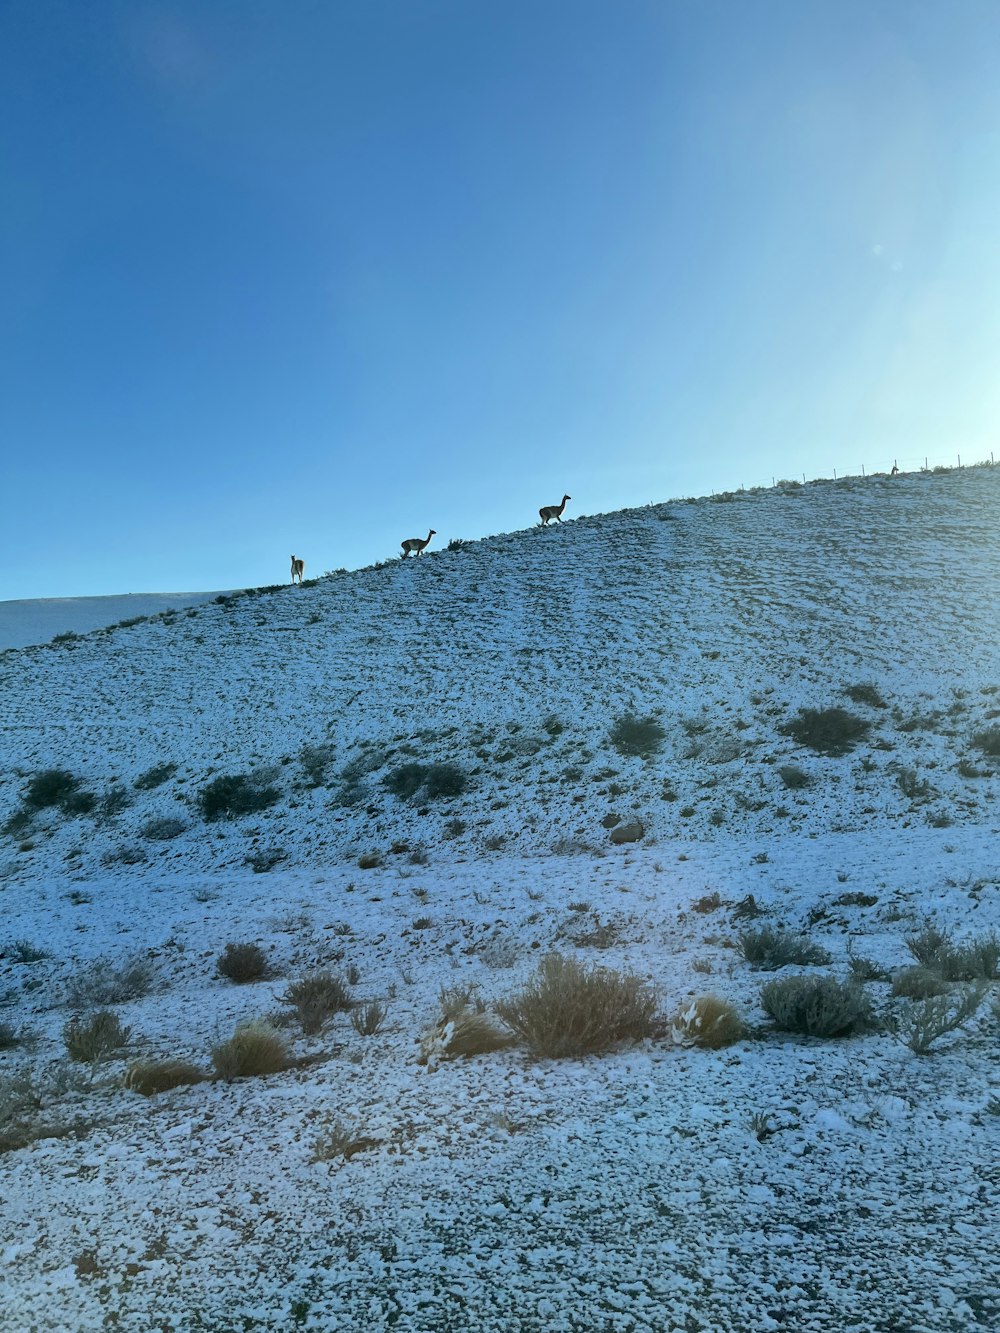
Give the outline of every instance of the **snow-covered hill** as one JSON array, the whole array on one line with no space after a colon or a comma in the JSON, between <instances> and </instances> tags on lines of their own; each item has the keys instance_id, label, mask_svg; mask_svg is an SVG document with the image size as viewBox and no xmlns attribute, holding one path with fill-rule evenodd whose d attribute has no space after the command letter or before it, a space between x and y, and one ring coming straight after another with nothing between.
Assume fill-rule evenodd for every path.
<instances>
[{"instance_id":1,"label":"snow-covered hill","mask_svg":"<svg viewBox=\"0 0 1000 1333\"><path fill-rule=\"evenodd\" d=\"M1000 470L837 482L673 503L513 534L292 588L261 590L0 657L4 747L0 783L0 1299L5 1330L106 1330L542 1333L843 1333L963 1333L1000 1319L994 1237L1000 1197L1000 1049L990 995L967 1025L920 1057L891 1031L917 1003L892 993L888 975L913 961L906 940L930 921L960 942L1000 929L1000 643ZM521 1047L421 1066L419 1037L441 1015L441 989L460 988L490 1007L525 982L548 951L635 973L655 987L662 1021L646 1041L582 1059L540 1060ZM285 1026L295 1063L270 1077L198 1082L145 1098L123 1086L127 1061L183 1058L208 1071L210 1048L242 1021L285 1014L288 983L319 967L340 972L357 1000L384 1004L384 1024L369 1036L343 1012L313 1036ZM793 973L864 977L876 1022L859 1036L824 1039L779 1033L761 1009L761 981ZM130 1032L127 1049L87 1071L65 1059L64 1028L97 959L151 970L150 991L112 1006ZM738 1006L746 1037L719 1051L674 1045L668 1019L706 992ZM762 925L806 932L830 961L754 972L737 947L741 930ZM243 986L219 976L215 961L232 942L259 944L271 971ZM859 732L840 754L803 744L800 709L840 709L826 724ZM351 1153L331 1151L334 1130L353 1138Z\"/></svg>"},{"instance_id":2,"label":"snow-covered hill","mask_svg":"<svg viewBox=\"0 0 1000 1333\"><path fill-rule=\"evenodd\" d=\"M1000 470L972 469L940 475L830 483L627 511L481 541L469 546L259 595L247 594L0 659L5 721L0 817L16 809L27 777L41 768L67 768L98 798L94 813L68 820L57 810L37 816L12 859L21 874L60 862L91 871L120 851L142 853L150 865L233 866L263 848L280 849L296 864L324 864L403 841L468 855L491 848L530 852L607 843L606 816L640 822L649 837L669 839L975 823L988 819L997 793L995 776L963 777L958 764L979 772L973 739L1000 709L997 612L1000 601ZM872 725L868 741L845 758L820 756L779 731L800 709L844 706ZM239 774L280 790L280 800L254 817L207 830L196 800L210 778ZM468 780L458 797L399 799L384 783L407 764L455 764ZM665 741L649 759L621 755L609 737L616 720L629 714L659 721ZM176 764L168 780L146 791L133 786L145 771ZM866 684L885 706L853 702L844 692ZM143 836L153 821L169 819L178 831L169 839Z\"/></svg>"},{"instance_id":3,"label":"snow-covered hill","mask_svg":"<svg viewBox=\"0 0 1000 1333\"><path fill-rule=\"evenodd\" d=\"M91 597L53 598L0 601L0 650L47 643L58 635L80 635L138 617L149 617L171 610L179 610L211 600L219 594L215 592L197 593L149 593Z\"/></svg>"}]
</instances>

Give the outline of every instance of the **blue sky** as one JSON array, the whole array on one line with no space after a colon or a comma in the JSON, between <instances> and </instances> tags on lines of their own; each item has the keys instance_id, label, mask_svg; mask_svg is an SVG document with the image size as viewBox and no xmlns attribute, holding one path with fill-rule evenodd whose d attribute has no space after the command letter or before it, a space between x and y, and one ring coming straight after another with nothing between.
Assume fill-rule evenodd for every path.
<instances>
[{"instance_id":1,"label":"blue sky","mask_svg":"<svg viewBox=\"0 0 1000 1333\"><path fill-rule=\"evenodd\" d=\"M293 550L312 574L395 555L400 539L436 528L440 542L530 525L539 506L571 493L570 515L789 477L990 454L1000 423L1000 8L993 2L606 0L171 3L4 0L0 5L0 598L232 587L283 580Z\"/></svg>"}]
</instances>

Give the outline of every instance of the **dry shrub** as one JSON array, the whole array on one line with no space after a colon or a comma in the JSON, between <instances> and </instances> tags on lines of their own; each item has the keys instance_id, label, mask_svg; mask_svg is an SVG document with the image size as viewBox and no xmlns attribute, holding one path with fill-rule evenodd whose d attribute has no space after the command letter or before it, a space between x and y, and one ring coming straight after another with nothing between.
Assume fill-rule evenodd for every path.
<instances>
[{"instance_id":1,"label":"dry shrub","mask_svg":"<svg viewBox=\"0 0 1000 1333\"><path fill-rule=\"evenodd\" d=\"M924 999L940 995L949 989L938 973L928 967L916 966L901 970L892 976L892 996L914 999Z\"/></svg>"},{"instance_id":2,"label":"dry shrub","mask_svg":"<svg viewBox=\"0 0 1000 1333\"><path fill-rule=\"evenodd\" d=\"M360 1135L338 1120L331 1120L313 1141L311 1162L327 1162L340 1158L348 1160L355 1154L361 1151L379 1146L379 1141L370 1137Z\"/></svg>"},{"instance_id":3,"label":"dry shrub","mask_svg":"<svg viewBox=\"0 0 1000 1333\"><path fill-rule=\"evenodd\" d=\"M107 1057L126 1046L131 1034L131 1029L122 1026L117 1014L110 1010L99 1010L86 1019L74 1015L63 1028L63 1040L70 1059L83 1063L94 1063Z\"/></svg>"},{"instance_id":4,"label":"dry shrub","mask_svg":"<svg viewBox=\"0 0 1000 1333\"><path fill-rule=\"evenodd\" d=\"M678 1012L672 1021L672 1036L675 1043L682 1045L694 1045L711 1049L719 1049L740 1040L744 1033L744 1024L736 1008L731 1004L713 995L705 995L699 997Z\"/></svg>"},{"instance_id":5,"label":"dry shrub","mask_svg":"<svg viewBox=\"0 0 1000 1333\"><path fill-rule=\"evenodd\" d=\"M67 1000L73 1007L84 1008L96 1005L123 1003L146 996L152 987L154 972L152 964L144 958L135 957L117 966L109 959L101 957L80 968L67 985Z\"/></svg>"},{"instance_id":6,"label":"dry shrub","mask_svg":"<svg viewBox=\"0 0 1000 1333\"><path fill-rule=\"evenodd\" d=\"M208 1075L191 1063L181 1059L166 1059L157 1061L139 1061L131 1063L125 1073L124 1087L148 1097L174 1088L198 1083L206 1080Z\"/></svg>"},{"instance_id":7,"label":"dry shrub","mask_svg":"<svg viewBox=\"0 0 1000 1333\"><path fill-rule=\"evenodd\" d=\"M305 1034L316 1034L334 1014L353 1009L353 1003L347 983L339 976L326 970L307 975L290 984L281 1001L293 1007Z\"/></svg>"},{"instance_id":8,"label":"dry shrub","mask_svg":"<svg viewBox=\"0 0 1000 1333\"><path fill-rule=\"evenodd\" d=\"M820 965L830 961L829 954L820 946L801 933L765 926L760 928L741 931L738 937L738 948L744 960L757 970L775 970L788 965Z\"/></svg>"},{"instance_id":9,"label":"dry shrub","mask_svg":"<svg viewBox=\"0 0 1000 1333\"><path fill-rule=\"evenodd\" d=\"M387 1005L377 1000L373 1000L352 1010L351 1017L352 1026L358 1034L364 1036L374 1036L381 1030L388 1012Z\"/></svg>"},{"instance_id":10,"label":"dry shrub","mask_svg":"<svg viewBox=\"0 0 1000 1333\"><path fill-rule=\"evenodd\" d=\"M273 1074L288 1068L289 1052L285 1037L266 1021L257 1020L237 1026L232 1038L212 1047L211 1058L217 1076L228 1082L235 1078Z\"/></svg>"},{"instance_id":11,"label":"dry shrub","mask_svg":"<svg viewBox=\"0 0 1000 1333\"><path fill-rule=\"evenodd\" d=\"M556 1059L603 1051L619 1042L644 1038L653 1034L656 993L642 978L599 967L588 969L574 959L554 954L542 959L535 977L521 991L496 1006L499 1017L538 1054Z\"/></svg>"},{"instance_id":12,"label":"dry shrub","mask_svg":"<svg viewBox=\"0 0 1000 1333\"><path fill-rule=\"evenodd\" d=\"M914 958L927 969L936 973L945 981L975 981L981 979L990 980L996 978L1000 964L1000 937L994 932L974 936L967 944L956 945L948 934L929 923L917 934L906 938L906 944Z\"/></svg>"},{"instance_id":13,"label":"dry shrub","mask_svg":"<svg viewBox=\"0 0 1000 1333\"><path fill-rule=\"evenodd\" d=\"M513 1046L515 1039L508 1033L499 1028L489 1014L466 1009L441 1018L422 1036L419 1063L433 1068L439 1061L477 1056Z\"/></svg>"},{"instance_id":14,"label":"dry shrub","mask_svg":"<svg viewBox=\"0 0 1000 1333\"><path fill-rule=\"evenodd\" d=\"M841 983L830 977L803 975L774 980L765 984L761 991L762 1006L779 1028L786 1031L821 1037L841 1037L850 1035L869 1021L869 1004L863 989L854 981Z\"/></svg>"},{"instance_id":15,"label":"dry shrub","mask_svg":"<svg viewBox=\"0 0 1000 1333\"><path fill-rule=\"evenodd\" d=\"M243 984L264 978L268 970L267 958L262 949L255 943L228 943L225 947L223 954L219 956L216 967L218 974L238 984Z\"/></svg>"},{"instance_id":16,"label":"dry shrub","mask_svg":"<svg viewBox=\"0 0 1000 1333\"><path fill-rule=\"evenodd\" d=\"M933 1041L945 1034L963 1027L977 1012L988 990L986 982L981 980L975 983L941 995L910 1003L896 1024L897 1035L918 1055L926 1055Z\"/></svg>"}]
</instances>

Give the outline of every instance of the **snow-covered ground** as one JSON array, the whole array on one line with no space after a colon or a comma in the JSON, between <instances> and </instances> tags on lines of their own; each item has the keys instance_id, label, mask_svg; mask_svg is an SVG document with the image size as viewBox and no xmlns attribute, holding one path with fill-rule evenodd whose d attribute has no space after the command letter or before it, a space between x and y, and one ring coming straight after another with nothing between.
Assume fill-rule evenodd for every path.
<instances>
[{"instance_id":1,"label":"snow-covered ground","mask_svg":"<svg viewBox=\"0 0 1000 1333\"><path fill-rule=\"evenodd\" d=\"M149 593L91 597L28 599L0 601L0 650L43 644L57 636L85 634L126 620L157 615L165 611L179 610L209 601L218 596L217 592L194 592L190 593Z\"/></svg>"},{"instance_id":2,"label":"snow-covered ground","mask_svg":"<svg viewBox=\"0 0 1000 1333\"><path fill-rule=\"evenodd\" d=\"M10 1329L617 1330L949 1331L992 1327L999 1318L1000 1040L990 1006L922 1059L886 1031L826 1042L776 1033L759 1007L761 975L739 959L737 903L752 893L767 922L805 930L832 955L820 972L846 977L852 953L894 970L910 962L904 938L929 919L961 940L1000 926L998 767L975 743L999 716L1000 472L989 470L831 484L605 515L190 611L0 658L5 723L0 818L10 821L0 857L0 1021L34 1030L35 1045L0 1052L0 1079L33 1070L47 1119L79 1129L0 1156L0 1300ZM750 1037L719 1052L675 1047L668 1034L599 1058L535 1061L521 1047L429 1068L416 1059L442 987L475 984L486 1002L511 994L550 949L641 974L656 985L665 1017L698 993L732 1000L750 1023ZM342 1013L319 1037L295 1037L294 1054L319 1060L267 1078L200 1084L145 1099L121 1087L126 1059L182 1056L208 1068L207 1048L238 1021L275 1012L289 980L317 967L355 970L354 995L388 1004L385 1028L364 1038ZM141 954L156 966L153 993L117 1008L134 1032L129 1052L65 1088L66 986L89 959ZM841 758L818 756L778 730L800 708L844 705L871 723L869 737ZM206 822L197 796L220 774L248 774L281 793L268 810ZM24 812L20 801L34 772L67 768L96 799L89 813ZM402 763L457 764L469 782L458 796L400 798L384 783ZM239 987L215 975L215 961L228 941L257 941L270 955L272 977ZM650 758L621 756L608 737L617 717L657 716L665 742ZM315 1138L335 1120L370 1142L350 1160L312 1161ZM885 980L867 986L880 1017L901 1011ZM614 819L642 823L642 843L612 846ZM844 689L872 684L885 706L852 702ZM157 787L132 786L153 765L177 765ZM25 963L18 939L48 955Z\"/></svg>"}]
</instances>

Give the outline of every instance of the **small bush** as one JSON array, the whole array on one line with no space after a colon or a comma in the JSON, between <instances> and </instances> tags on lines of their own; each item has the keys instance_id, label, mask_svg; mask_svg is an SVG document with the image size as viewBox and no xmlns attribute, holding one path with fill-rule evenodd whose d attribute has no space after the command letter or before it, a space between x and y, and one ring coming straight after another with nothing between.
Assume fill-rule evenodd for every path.
<instances>
[{"instance_id":1,"label":"small bush","mask_svg":"<svg viewBox=\"0 0 1000 1333\"><path fill-rule=\"evenodd\" d=\"M30 832L34 818L34 811L23 807L13 811L3 824L2 831L7 836L19 838Z\"/></svg>"},{"instance_id":2,"label":"small bush","mask_svg":"<svg viewBox=\"0 0 1000 1333\"><path fill-rule=\"evenodd\" d=\"M237 1027L232 1038L213 1047L211 1051L211 1059L217 1076L228 1082L234 1078L266 1075L279 1072L288 1067L289 1053L285 1037L273 1026L261 1019Z\"/></svg>"},{"instance_id":3,"label":"small bush","mask_svg":"<svg viewBox=\"0 0 1000 1333\"><path fill-rule=\"evenodd\" d=\"M338 1120L329 1122L313 1142L311 1160L314 1163L331 1161L340 1158L349 1159L358 1152L378 1146L379 1141L369 1137L358 1134Z\"/></svg>"},{"instance_id":4,"label":"small bush","mask_svg":"<svg viewBox=\"0 0 1000 1333\"><path fill-rule=\"evenodd\" d=\"M950 937L929 922L917 934L906 937L905 944L916 961L926 967L934 967L944 949L950 947Z\"/></svg>"},{"instance_id":5,"label":"small bush","mask_svg":"<svg viewBox=\"0 0 1000 1333\"><path fill-rule=\"evenodd\" d=\"M289 853L283 848L277 847L263 849L247 856L244 863L249 865L255 873L260 874L267 873L277 865L287 859Z\"/></svg>"},{"instance_id":6,"label":"small bush","mask_svg":"<svg viewBox=\"0 0 1000 1333\"><path fill-rule=\"evenodd\" d=\"M131 795L124 787L116 786L108 789L102 799L100 805L100 812L103 817L112 818L120 813L131 805L132 801Z\"/></svg>"},{"instance_id":7,"label":"small bush","mask_svg":"<svg viewBox=\"0 0 1000 1333\"><path fill-rule=\"evenodd\" d=\"M266 955L256 943L230 943L225 946L224 952L217 959L216 968L218 974L238 984L244 984L262 979L267 975L268 965Z\"/></svg>"},{"instance_id":8,"label":"small bush","mask_svg":"<svg viewBox=\"0 0 1000 1333\"><path fill-rule=\"evenodd\" d=\"M374 1036L381 1030L387 1016L388 1010L387 1005L376 1000L372 1000L351 1010L351 1023L357 1033L362 1036Z\"/></svg>"},{"instance_id":9,"label":"small bush","mask_svg":"<svg viewBox=\"0 0 1000 1333\"><path fill-rule=\"evenodd\" d=\"M738 936L738 949L744 960L757 970L771 971L789 965L821 965L830 962L829 954L820 946L803 934L765 926L740 932Z\"/></svg>"},{"instance_id":10,"label":"small bush","mask_svg":"<svg viewBox=\"0 0 1000 1333\"><path fill-rule=\"evenodd\" d=\"M842 983L830 977L816 976L794 976L767 982L761 989L761 1002L765 1011L781 1030L819 1037L848 1037L869 1021L869 1005L863 989L854 981Z\"/></svg>"},{"instance_id":11,"label":"small bush","mask_svg":"<svg viewBox=\"0 0 1000 1333\"><path fill-rule=\"evenodd\" d=\"M109 1010L99 1010L86 1019L75 1016L63 1027L63 1040L70 1060L83 1063L96 1063L127 1045L132 1030L121 1024L117 1014Z\"/></svg>"},{"instance_id":12,"label":"small bush","mask_svg":"<svg viewBox=\"0 0 1000 1333\"><path fill-rule=\"evenodd\" d=\"M425 792L428 799L458 796L466 790L468 780L465 773L458 765L443 762L429 764L425 779Z\"/></svg>"},{"instance_id":13,"label":"small bush","mask_svg":"<svg viewBox=\"0 0 1000 1333\"><path fill-rule=\"evenodd\" d=\"M325 786L327 779L327 770L335 755L334 747L329 742L312 745L304 745L300 751L299 758L310 787L315 787Z\"/></svg>"},{"instance_id":14,"label":"small bush","mask_svg":"<svg viewBox=\"0 0 1000 1333\"><path fill-rule=\"evenodd\" d=\"M497 1012L504 1023L525 1040L536 1054L558 1059L602 1051L622 1041L639 1040L653 1034L656 999L654 992L640 977L602 968L587 969L575 960L554 954L542 960L536 975L521 992L497 1005Z\"/></svg>"},{"instance_id":15,"label":"small bush","mask_svg":"<svg viewBox=\"0 0 1000 1333\"><path fill-rule=\"evenodd\" d=\"M640 718L631 714L626 714L617 719L610 733L611 744L624 756L649 758L661 749L666 733L661 724L653 717Z\"/></svg>"},{"instance_id":16,"label":"small bush","mask_svg":"<svg viewBox=\"0 0 1000 1333\"><path fill-rule=\"evenodd\" d=\"M884 709L888 706L876 686L872 683L860 683L845 687L843 692L852 702L877 708Z\"/></svg>"},{"instance_id":17,"label":"small bush","mask_svg":"<svg viewBox=\"0 0 1000 1333\"><path fill-rule=\"evenodd\" d=\"M33 1039L30 1033L26 1030L17 1030L11 1025L0 1021L0 1051L14 1049L22 1045L29 1045Z\"/></svg>"},{"instance_id":18,"label":"small bush","mask_svg":"<svg viewBox=\"0 0 1000 1333\"><path fill-rule=\"evenodd\" d=\"M275 804L280 798L281 793L276 787L262 785L250 775L225 775L215 779L204 787L199 796L199 803L204 818L208 821L237 818L264 810Z\"/></svg>"},{"instance_id":19,"label":"small bush","mask_svg":"<svg viewBox=\"0 0 1000 1333\"><path fill-rule=\"evenodd\" d=\"M342 978L328 971L319 971L305 976L290 984L282 998L282 1002L294 1008L304 1034L316 1034L334 1014L353 1009L353 1003L348 986Z\"/></svg>"},{"instance_id":20,"label":"small bush","mask_svg":"<svg viewBox=\"0 0 1000 1333\"><path fill-rule=\"evenodd\" d=\"M124 1003L146 996L152 988L154 973L152 964L144 958L136 957L118 966L106 958L99 958L84 966L71 978L67 988L67 1003L77 1008Z\"/></svg>"},{"instance_id":21,"label":"small bush","mask_svg":"<svg viewBox=\"0 0 1000 1333\"><path fill-rule=\"evenodd\" d=\"M178 771L175 763L169 762L153 766L135 779L132 785L138 790L151 790L160 786L171 778Z\"/></svg>"},{"instance_id":22,"label":"small bush","mask_svg":"<svg viewBox=\"0 0 1000 1333\"><path fill-rule=\"evenodd\" d=\"M811 779L805 771L794 765L781 765L777 770L786 788L793 790L804 789L810 785Z\"/></svg>"},{"instance_id":23,"label":"small bush","mask_svg":"<svg viewBox=\"0 0 1000 1333\"><path fill-rule=\"evenodd\" d=\"M126 1088L147 1097L181 1086L192 1085L206 1080L208 1075L190 1062L179 1059L166 1059L157 1061L141 1061L130 1064L126 1071L124 1082Z\"/></svg>"},{"instance_id":24,"label":"small bush","mask_svg":"<svg viewBox=\"0 0 1000 1333\"><path fill-rule=\"evenodd\" d=\"M449 1005L441 1017L421 1038L421 1053L417 1061L432 1068L443 1060L470 1058L508 1048L514 1044L515 1038L497 1026L496 1022L478 1006L474 1008Z\"/></svg>"},{"instance_id":25,"label":"small bush","mask_svg":"<svg viewBox=\"0 0 1000 1333\"><path fill-rule=\"evenodd\" d=\"M929 923L916 935L907 937L906 944L916 960L948 982L971 981L982 979L991 980L997 977L1000 966L1000 938L996 933L982 934L963 945L956 945L949 936Z\"/></svg>"},{"instance_id":26,"label":"small bush","mask_svg":"<svg viewBox=\"0 0 1000 1333\"><path fill-rule=\"evenodd\" d=\"M371 869L378 868L383 864L383 860L381 852L377 850L374 850L361 854L358 859L358 867L362 869Z\"/></svg>"},{"instance_id":27,"label":"small bush","mask_svg":"<svg viewBox=\"0 0 1000 1333\"><path fill-rule=\"evenodd\" d=\"M394 795L401 799L409 799L416 795L425 782L426 770L425 765L415 762L409 762L398 766L389 772L383 780L383 785Z\"/></svg>"},{"instance_id":28,"label":"small bush","mask_svg":"<svg viewBox=\"0 0 1000 1333\"><path fill-rule=\"evenodd\" d=\"M927 1054L932 1043L939 1037L962 1027L978 1010L988 989L985 982L981 981L955 991L912 1002L898 1020L896 1027L897 1034L918 1056Z\"/></svg>"},{"instance_id":29,"label":"small bush","mask_svg":"<svg viewBox=\"0 0 1000 1333\"><path fill-rule=\"evenodd\" d=\"M31 964L41 961L51 956L47 951L33 944L29 939L19 939L13 943L6 952L13 962L25 964Z\"/></svg>"},{"instance_id":30,"label":"small bush","mask_svg":"<svg viewBox=\"0 0 1000 1333\"><path fill-rule=\"evenodd\" d=\"M744 1024L734 1006L712 995L706 995L697 998L678 1012L673 1019L671 1029L674 1042L683 1045L692 1045L713 1049L719 1049L740 1040L744 1033Z\"/></svg>"},{"instance_id":31,"label":"small bush","mask_svg":"<svg viewBox=\"0 0 1000 1333\"><path fill-rule=\"evenodd\" d=\"M974 735L971 743L985 754L992 758L1000 757L1000 726L994 725Z\"/></svg>"},{"instance_id":32,"label":"small bush","mask_svg":"<svg viewBox=\"0 0 1000 1333\"><path fill-rule=\"evenodd\" d=\"M836 757L848 753L857 742L867 737L872 724L839 706L825 709L801 709L797 716L778 728L780 733L791 737L799 744L823 754Z\"/></svg>"},{"instance_id":33,"label":"small bush","mask_svg":"<svg viewBox=\"0 0 1000 1333\"><path fill-rule=\"evenodd\" d=\"M81 780L69 771L60 769L50 769L38 772L30 780L23 797L24 805L35 810L53 807L65 808L80 794Z\"/></svg>"},{"instance_id":34,"label":"small bush","mask_svg":"<svg viewBox=\"0 0 1000 1333\"><path fill-rule=\"evenodd\" d=\"M941 995L949 988L936 971L920 965L904 969L894 974L892 980L892 996L914 999L923 999Z\"/></svg>"},{"instance_id":35,"label":"small bush","mask_svg":"<svg viewBox=\"0 0 1000 1333\"><path fill-rule=\"evenodd\" d=\"M141 836L147 839L165 841L175 838L185 831L186 826L181 820L175 817L163 817L150 820L140 830Z\"/></svg>"}]
</instances>

